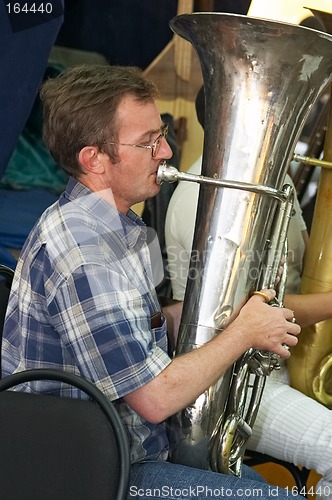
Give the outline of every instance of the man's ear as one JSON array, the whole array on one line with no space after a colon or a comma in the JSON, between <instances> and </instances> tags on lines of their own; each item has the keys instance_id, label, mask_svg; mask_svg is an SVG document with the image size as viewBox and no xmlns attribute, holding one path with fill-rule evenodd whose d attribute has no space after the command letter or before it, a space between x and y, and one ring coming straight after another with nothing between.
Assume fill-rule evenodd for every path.
<instances>
[{"instance_id":1,"label":"man's ear","mask_svg":"<svg viewBox=\"0 0 332 500\"><path fill-rule=\"evenodd\" d=\"M79 154L78 159L83 168L87 171L94 173L103 173L105 166L105 153L100 152L96 146L86 146L80 150Z\"/></svg>"}]
</instances>

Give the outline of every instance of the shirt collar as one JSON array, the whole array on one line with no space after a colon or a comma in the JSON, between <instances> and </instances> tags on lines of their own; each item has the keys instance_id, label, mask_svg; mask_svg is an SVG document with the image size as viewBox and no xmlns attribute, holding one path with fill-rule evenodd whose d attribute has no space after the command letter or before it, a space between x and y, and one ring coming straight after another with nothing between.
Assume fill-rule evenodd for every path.
<instances>
[{"instance_id":1,"label":"shirt collar","mask_svg":"<svg viewBox=\"0 0 332 500\"><path fill-rule=\"evenodd\" d=\"M68 182L65 192L63 194L63 203L74 202L79 205L84 211L89 213L93 218L98 218L101 223L107 225L109 229L111 225L113 230L119 231L124 235L129 249L139 243L143 244L147 239L147 227L141 218L134 212L130 209L126 215L122 214L112 205L99 196L98 193L92 191L79 181L71 177Z\"/></svg>"}]
</instances>

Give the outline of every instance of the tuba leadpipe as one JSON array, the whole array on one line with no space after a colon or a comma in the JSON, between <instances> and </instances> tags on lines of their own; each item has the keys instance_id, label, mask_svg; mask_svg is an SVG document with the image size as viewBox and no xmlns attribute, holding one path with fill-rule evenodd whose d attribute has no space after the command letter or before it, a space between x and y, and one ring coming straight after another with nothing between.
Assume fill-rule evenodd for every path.
<instances>
[{"instance_id":1,"label":"tuba leadpipe","mask_svg":"<svg viewBox=\"0 0 332 500\"><path fill-rule=\"evenodd\" d=\"M332 36L303 27L232 14L212 13L178 15L169 23L174 32L191 42L200 59L205 91L205 127L202 169L202 177L222 180L224 187L201 182L190 265L177 346L176 355L196 349L223 331L238 309L254 290L264 287L274 287L276 274L274 268L279 265L284 249L285 229L290 205L264 193L232 188L227 183L243 183L271 188L280 191L302 127L315 101L328 82L332 71ZM249 350L218 381L189 406L174 416L170 423L171 460L189 465L240 475L245 446L257 413L265 378L276 365L274 357L269 353ZM254 376L254 389L248 402L249 380ZM270 247L277 249L271 257Z\"/></svg>"},{"instance_id":2,"label":"tuba leadpipe","mask_svg":"<svg viewBox=\"0 0 332 500\"><path fill-rule=\"evenodd\" d=\"M218 187L222 187L252 192L271 196L282 201L286 201L288 198L287 192L273 188L272 187L236 181L205 177L205 176L182 172L165 162L159 166L157 173L157 183L161 184L166 181L170 183L177 182L181 180Z\"/></svg>"}]
</instances>

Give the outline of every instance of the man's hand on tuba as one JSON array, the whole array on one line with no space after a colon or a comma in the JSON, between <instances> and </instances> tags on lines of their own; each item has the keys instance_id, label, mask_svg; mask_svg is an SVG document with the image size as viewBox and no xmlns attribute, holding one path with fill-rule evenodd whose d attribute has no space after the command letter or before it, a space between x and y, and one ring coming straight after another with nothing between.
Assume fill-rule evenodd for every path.
<instances>
[{"instance_id":1,"label":"man's hand on tuba","mask_svg":"<svg viewBox=\"0 0 332 500\"><path fill-rule=\"evenodd\" d=\"M249 343L248 348L252 348L274 352L283 358L288 358L290 355L288 348L296 345L298 341L297 336L301 330L300 326L294 322L294 314L291 309L279 307L272 307L267 303L275 298L275 291L272 289L264 289L253 295L243 307L232 325L244 332L245 342Z\"/></svg>"}]
</instances>

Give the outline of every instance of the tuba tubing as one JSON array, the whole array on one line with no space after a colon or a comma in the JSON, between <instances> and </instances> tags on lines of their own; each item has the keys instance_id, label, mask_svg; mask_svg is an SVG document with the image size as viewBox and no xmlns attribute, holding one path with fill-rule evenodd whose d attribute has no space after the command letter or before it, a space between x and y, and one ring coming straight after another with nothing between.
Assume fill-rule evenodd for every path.
<instances>
[{"instance_id":1,"label":"tuba tubing","mask_svg":"<svg viewBox=\"0 0 332 500\"><path fill-rule=\"evenodd\" d=\"M298 345L291 349L291 356L287 363L291 386L332 409L332 319L328 319L302 329ZM320 174L309 242L305 257L305 261L303 273L301 280L300 293L305 294L318 293L332 291L332 259L331 224L332 198L330 194L332 187L332 169L323 168ZM326 133L324 147L324 161L332 161L332 116L330 111L329 121Z\"/></svg>"},{"instance_id":2,"label":"tuba tubing","mask_svg":"<svg viewBox=\"0 0 332 500\"><path fill-rule=\"evenodd\" d=\"M332 209L332 199L331 195L332 183L332 172L331 168L332 156L332 114L331 110L332 88L330 84L330 106L327 126L325 136L323 161L316 163L322 167L319 180L308 248L306 252L303 274L301 281L300 293L318 293L332 291L332 251L330 214ZM302 329L298 346L291 349L292 356L288 361L288 369L291 386L328 407L332 410L332 319L328 319ZM320 20L325 27L328 33L332 33L332 14L314 9L310 9Z\"/></svg>"},{"instance_id":3,"label":"tuba tubing","mask_svg":"<svg viewBox=\"0 0 332 500\"><path fill-rule=\"evenodd\" d=\"M275 267L279 268L287 224L280 224L275 221L287 221L290 215L285 202L254 190L230 189L228 182L268 187L280 191L302 127L315 101L328 82L332 71L332 36L303 27L233 14L213 13L196 13L177 16L169 22L172 30L190 42L196 50L201 66L206 96L204 145L201 176L226 182L224 187L201 183L190 266L176 351L176 356L196 349L222 332L244 302L254 290L265 287L273 287L275 283ZM266 377L275 366L270 354L249 350L217 382L188 407L173 416L170 422L170 459L178 463L240 475L245 445L254 421ZM254 386L261 390L248 401L249 379L253 374L255 378ZM271 248L278 249L271 259ZM232 434L231 439L227 434L227 428Z\"/></svg>"}]
</instances>

